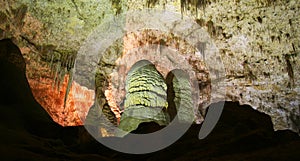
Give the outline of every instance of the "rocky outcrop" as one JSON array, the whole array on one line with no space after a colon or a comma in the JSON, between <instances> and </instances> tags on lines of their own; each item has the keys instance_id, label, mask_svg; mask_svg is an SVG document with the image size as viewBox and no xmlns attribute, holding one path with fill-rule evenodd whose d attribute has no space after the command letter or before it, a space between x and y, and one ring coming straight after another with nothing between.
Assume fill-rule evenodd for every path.
<instances>
[{"instance_id":1,"label":"rocky outcrop","mask_svg":"<svg viewBox=\"0 0 300 161\"><path fill-rule=\"evenodd\" d=\"M218 49L225 69L226 75L225 83L226 87L226 101L237 101L241 103L250 105L255 109L263 112L271 116L275 129L291 129L298 132L300 119L299 60L299 29L300 24L299 17L299 4L296 0L284 1L257 0L231 1L208 0L202 1L179 1L168 0L139 2L135 1L116 1L104 0L99 2L75 0L62 2L46 1L9 0L0 2L0 38L13 38L20 48L28 66L34 57L37 64L54 62L52 69L58 68L60 80L64 80L64 75L71 71L72 59L70 55L74 55L90 33L107 18L131 9L157 8L177 12L191 17L210 34L212 40ZM106 76L112 73L111 69L102 67ZM27 77L36 71L27 71ZM203 74L202 78L207 78L208 74ZM39 71L47 73L47 69ZM111 54L119 58L118 54ZM64 60L71 60L70 64ZM39 58L32 56L38 54ZM209 88L205 89L209 94ZM206 95L204 99L211 97Z\"/></svg>"}]
</instances>

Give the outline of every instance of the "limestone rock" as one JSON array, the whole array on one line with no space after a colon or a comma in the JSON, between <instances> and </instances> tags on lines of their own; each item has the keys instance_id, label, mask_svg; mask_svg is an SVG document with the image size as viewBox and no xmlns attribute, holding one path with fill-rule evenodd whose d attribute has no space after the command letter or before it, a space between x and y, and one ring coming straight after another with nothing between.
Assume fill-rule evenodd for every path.
<instances>
[{"instance_id":1,"label":"limestone rock","mask_svg":"<svg viewBox=\"0 0 300 161\"><path fill-rule=\"evenodd\" d=\"M136 129L140 123L145 122L154 122L160 125L166 125L170 122L169 117L165 110L168 106L167 97L167 87L162 76L155 68L155 66L148 61L142 60L134 64L129 72L127 76L125 89L127 93L124 104L124 111L122 115L120 123L119 128L127 132L130 132Z\"/></svg>"},{"instance_id":2,"label":"limestone rock","mask_svg":"<svg viewBox=\"0 0 300 161\"><path fill-rule=\"evenodd\" d=\"M190 81L188 74L183 71L179 70L172 70L168 75L166 80L168 85L168 102L174 102L174 104L173 108L176 108L176 112L174 112L171 114L169 113L171 118L173 118L177 113L179 122L184 123L192 123L195 119L195 109L194 107L196 103L193 99L192 89ZM169 108L172 108L171 104Z\"/></svg>"},{"instance_id":3,"label":"limestone rock","mask_svg":"<svg viewBox=\"0 0 300 161\"><path fill-rule=\"evenodd\" d=\"M134 9L144 9L148 7L164 9L192 17L204 30L208 32L219 50L226 73L225 83L226 87L226 101L238 101L242 104L247 104L271 116L275 129L291 129L298 132L300 119L300 96L299 77L300 65L299 50L300 46L299 31L300 22L299 13L300 4L296 0L284 1L257 0L229 1L209 0L198 3L194 1L180 1L170 0L166 1L162 0L151 3L129 0L120 0L118 4L108 0L99 1L83 0L62 1L64 2L42 0L38 1L24 0L9 0L0 2L0 38L13 38L21 50L28 67L31 61L40 64L44 63L49 64L49 60L53 60L54 64L62 68L67 72L59 72L62 81L65 73L71 72L66 63L60 62L65 56L67 60L69 55L74 55L87 37L104 19L123 12ZM112 72L112 68L100 68L104 71L103 79ZM198 73L200 79L209 78L208 74ZM48 72L48 69L41 68L40 73ZM36 71L27 71L27 77ZM204 99L214 97L205 95ZM115 54L116 58L122 55ZM32 56L38 54L39 58ZM209 92L208 87L204 90Z\"/></svg>"}]
</instances>

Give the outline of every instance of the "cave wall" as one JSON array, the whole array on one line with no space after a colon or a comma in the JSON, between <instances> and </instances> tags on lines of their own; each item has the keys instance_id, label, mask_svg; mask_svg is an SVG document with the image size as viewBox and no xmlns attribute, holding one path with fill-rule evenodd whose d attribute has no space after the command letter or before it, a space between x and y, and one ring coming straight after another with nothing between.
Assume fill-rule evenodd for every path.
<instances>
[{"instance_id":1,"label":"cave wall","mask_svg":"<svg viewBox=\"0 0 300 161\"><path fill-rule=\"evenodd\" d=\"M258 0L256 1L246 0L244 1L219 1L206 6L204 10L198 12L199 23L204 24L214 39L217 47L219 48L226 71L227 95L227 100L234 101L238 101L242 104L248 104L258 110L269 114L272 118L275 129L282 129L289 128L298 131L300 122L299 117L299 58L299 12L299 4L295 1L268 1Z\"/></svg>"},{"instance_id":2,"label":"cave wall","mask_svg":"<svg viewBox=\"0 0 300 161\"><path fill-rule=\"evenodd\" d=\"M193 19L208 32L219 50L226 73L226 101L237 101L241 104L249 104L254 108L271 116L275 130L290 129L298 132L300 128L300 99L299 74L300 62L299 51L300 45L299 40L300 14L300 4L295 0L231 0L227 1L215 0L184 1L174 0L145 0L141 1L125 0L103 0L99 1L87 0L69 0L60 2L44 0L37 1L25 0L6 0L0 2L0 38L12 38L20 48L27 63L27 78L36 74L32 61L41 64L50 60L54 62L52 66L46 65L47 69L55 70L63 79L65 74L72 72L70 67L73 63L67 55L74 55L90 33L105 19L129 10L149 8L165 9L171 11L180 13ZM47 73L39 77L50 77Z\"/></svg>"}]
</instances>

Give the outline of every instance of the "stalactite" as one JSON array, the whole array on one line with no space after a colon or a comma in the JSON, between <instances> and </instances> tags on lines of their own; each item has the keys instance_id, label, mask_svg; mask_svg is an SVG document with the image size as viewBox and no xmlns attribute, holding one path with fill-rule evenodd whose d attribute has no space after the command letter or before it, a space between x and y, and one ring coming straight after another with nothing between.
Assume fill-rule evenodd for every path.
<instances>
[{"instance_id":1,"label":"stalactite","mask_svg":"<svg viewBox=\"0 0 300 161\"><path fill-rule=\"evenodd\" d=\"M59 92L62 85L63 85L66 72L66 69L65 68L61 66L61 68L58 75L58 81L57 79L58 83L57 89Z\"/></svg>"},{"instance_id":2,"label":"stalactite","mask_svg":"<svg viewBox=\"0 0 300 161\"><path fill-rule=\"evenodd\" d=\"M157 3L158 5L159 0L147 0L146 2L146 6L149 8L154 7Z\"/></svg>"},{"instance_id":3,"label":"stalactite","mask_svg":"<svg viewBox=\"0 0 300 161\"><path fill-rule=\"evenodd\" d=\"M53 80L52 88L55 90L57 89L55 88L59 85L57 85L59 77L58 79L58 77L60 69L60 63L56 63L54 75Z\"/></svg>"},{"instance_id":4,"label":"stalactite","mask_svg":"<svg viewBox=\"0 0 300 161\"><path fill-rule=\"evenodd\" d=\"M51 70L50 76L53 76L54 75L53 70L53 62L54 54L51 54L50 65L49 63L50 72Z\"/></svg>"},{"instance_id":5,"label":"stalactite","mask_svg":"<svg viewBox=\"0 0 300 161\"><path fill-rule=\"evenodd\" d=\"M115 11L115 15L117 15L121 13L122 11L122 5L121 0L110 0L111 2L112 7Z\"/></svg>"},{"instance_id":6,"label":"stalactite","mask_svg":"<svg viewBox=\"0 0 300 161\"><path fill-rule=\"evenodd\" d=\"M292 88L293 87L295 83L294 82L294 73L292 65L290 61L290 56L286 54L285 56L286 64L287 67L286 67L290 81L289 82L288 87Z\"/></svg>"},{"instance_id":7,"label":"stalactite","mask_svg":"<svg viewBox=\"0 0 300 161\"><path fill-rule=\"evenodd\" d=\"M216 30L213 22L211 20L207 22L206 25L208 30L208 34L209 33L211 37L215 37L216 35Z\"/></svg>"},{"instance_id":8,"label":"stalactite","mask_svg":"<svg viewBox=\"0 0 300 161\"><path fill-rule=\"evenodd\" d=\"M211 3L211 0L181 0L180 3L181 9L181 13L184 13L185 10L191 10L190 6L191 8L192 6L192 8L195 12L196 16L198 13L198 9L202 9L204 10L206 6L210 3Z\"/></svg>"},{"instance_id":9,"label":"stalactite","mask_svg":"<svg viewBox=\"0 0 300 161\"><path fill-rule=\"evenodd\" d=\"M183 14L186 8L186 4L187 6L186 1L187 0L180 0L181 12L181 14Z\"/></svg>"},{"instance_id":10,"label":"stalactite","mask_svg":"<svg viewBox=\"0 0 300 161\"><path fill-rule=\"evenodd\" d=\"M72 52L64 51L53 50L49 50L51 51L46 52L44 56L43 55L44 59L48 65L48 66L50 69L50 76L52 77L53 81L52 85L52 89L55 90L59 91L61 86L64 82L65 76L68 75L67 92L66 90L65 100L65 102L70 91L70 89L72 82L72 74L75 60L76 56L77 55ZM45 50L49 49L46 47L42 47L41 49L46 48L43 50Z\"/></svg>"},{"instance_id":11,"label":"stalactite","mask_svg":"<svg viewBox=\"0 0 300 161\"><path fill-rule=\"evenodd\" d=\"M71 87L73 80L73 72L72 68L70 72L69 70L69 74L68 81L66 91L64 99L64 108L66 108L66 104L68 97Z\"/></svg>"},{"instance_id":12,"label":"stalactite","mask_svg":"<svg viewBox=\"0 0 300 161\"><path fill-rule=\"evenodd\" d=\"M271 6L275 4L277 0L256 0L256 2L259 6L260 5L267 7Z\"/></svg>"}]
</instances>

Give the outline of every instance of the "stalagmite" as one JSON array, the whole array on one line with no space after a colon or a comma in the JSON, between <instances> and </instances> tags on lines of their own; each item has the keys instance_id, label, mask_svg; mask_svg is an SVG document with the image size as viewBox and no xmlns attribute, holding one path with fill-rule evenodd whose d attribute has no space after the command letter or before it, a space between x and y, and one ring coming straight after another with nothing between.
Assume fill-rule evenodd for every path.
<instances>
[{"instance_id":1,"label":"stalagmite","mask_svg":"<svg viewBox=\"0 0 300 161\"><path fill-rule=\"evenodd\" d=\"M192 91L189 75L183 71L178 69L177 69L170 71L170 72L167 77L168 93L168 101L173 101L177 112L178 120L179 122L184 123L192 123L195 117L194 110L193 106L194 107ZM173 112L170 117L173 118L175 113Z\"/></svg>"},{"instance_id":2,"label":"stalagmite","mask_svg":"<svg viewBox=\"0 0 300 161\"><path fill-rule=\"evenodd\" d=\"M162 76L155 68L155 66L146 60L141 60L134 64L128 74L126 80L126 90L125 109L121 117L119 128L125 131L129 132L136 129L140 123L145 122L155 122L161 125L167 125L169 122L169 116L165 111L168 106L167 99L167 92L166 94L167 87Z\"/></svg>"}]
</instances>

